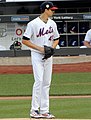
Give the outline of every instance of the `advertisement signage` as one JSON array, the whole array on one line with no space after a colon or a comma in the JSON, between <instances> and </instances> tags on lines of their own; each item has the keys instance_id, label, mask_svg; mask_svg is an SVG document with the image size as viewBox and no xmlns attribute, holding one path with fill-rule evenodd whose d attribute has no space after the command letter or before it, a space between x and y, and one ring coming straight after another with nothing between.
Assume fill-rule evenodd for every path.
<instances>
[{"instance_id":1,"label":"advertisement signage","mask_svg":"<svg viewBox=\"0 0 91 120\"><path fill-rule=\"evenodd\" d=\"M22 42L22 37L24 32L26 28L26 25L22 25L17 23L0 23L0 46L2 46L2 48L6 48L6 50L10 50L10 46L16 41L23 43ZM23 45L22 46L23 51L25 49L29 49L29 48Z\"/></svg>"}]
</instances>

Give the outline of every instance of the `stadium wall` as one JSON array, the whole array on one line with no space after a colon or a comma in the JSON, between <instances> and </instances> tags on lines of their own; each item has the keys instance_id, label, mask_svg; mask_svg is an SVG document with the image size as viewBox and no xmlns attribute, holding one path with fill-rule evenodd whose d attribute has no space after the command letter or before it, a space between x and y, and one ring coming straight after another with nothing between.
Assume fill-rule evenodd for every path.
<instances>
[{"instance_id":1,"label":"stadium wall","mask_svg":"<svg viewBox=\"0 0 91 120\"><path fill-rule=\"evenodd\" d=\"M83 55L84 56L65 56L61 57L63 56L57 57L53 57L53 64L64 64L75 63L90 62L91 62L91 56L87 56ZM15 65L31 65L31 57L27 56L28 57L1 57L0 60L0 66Z\"/></svg>"}]
</instances>

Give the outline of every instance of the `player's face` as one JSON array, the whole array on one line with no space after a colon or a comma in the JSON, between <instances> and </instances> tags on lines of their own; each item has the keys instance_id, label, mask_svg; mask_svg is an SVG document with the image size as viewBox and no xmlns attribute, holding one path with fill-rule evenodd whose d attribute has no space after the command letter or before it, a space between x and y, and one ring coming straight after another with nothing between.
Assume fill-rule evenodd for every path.
<instances>
[{"instance_id":1,"label":"player's face","mask_svg":"<svg viewBox=\"0 0 91 120\"><path fill-rule=\"evenodd\" d=\"M55 10L48 9L47 11L49 11L47 13L49 17L53 16L53 15L55 12Z\"/></svg>"}]
</instances>

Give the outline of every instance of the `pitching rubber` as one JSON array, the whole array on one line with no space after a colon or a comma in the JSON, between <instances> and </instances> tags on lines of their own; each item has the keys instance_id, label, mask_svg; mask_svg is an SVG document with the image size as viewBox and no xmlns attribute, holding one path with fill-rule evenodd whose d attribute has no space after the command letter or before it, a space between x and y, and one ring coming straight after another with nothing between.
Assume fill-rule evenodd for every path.
<instances>
[{"instance_id":1,"label":"pitching rubber","mask_svg":"<svg viewBox=\"0 0 91 120\"><path fill-rule=\"evenodd\" d=\"M33 118L7 118L5 119L0 119L1 120L37 120ZM91 119L38 119L38 120L86 120L91 120Z\"/></svg>"}]
</instances>

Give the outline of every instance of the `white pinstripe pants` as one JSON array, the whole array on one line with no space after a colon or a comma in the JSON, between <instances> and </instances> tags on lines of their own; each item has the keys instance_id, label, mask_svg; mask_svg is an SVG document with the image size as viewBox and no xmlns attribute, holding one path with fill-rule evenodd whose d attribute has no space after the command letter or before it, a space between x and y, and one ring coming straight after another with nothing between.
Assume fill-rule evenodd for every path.
<instances>
[{"instance_id":1,"label":"white pinstripe pants","mask_svg":"<svg viewBox=\"0 0 91 120\"><path fill-rule=\"evenodd\" d=\"M41 114L49 112L49 93L51 81L52 73L52 57L46 60L42 60L43 56L42 54L33 52L31 54L32 58L31 56L33 68L34 78L35 81L34 82L32 94L32 97L31 110L38 110L40 107L40 113L43 113Z\"/></svg>"}]
</instances>

